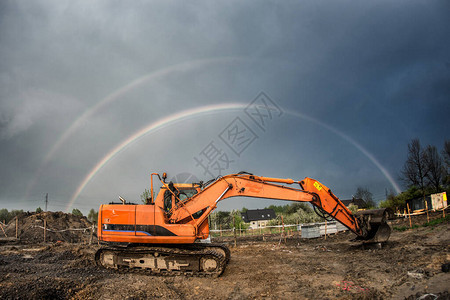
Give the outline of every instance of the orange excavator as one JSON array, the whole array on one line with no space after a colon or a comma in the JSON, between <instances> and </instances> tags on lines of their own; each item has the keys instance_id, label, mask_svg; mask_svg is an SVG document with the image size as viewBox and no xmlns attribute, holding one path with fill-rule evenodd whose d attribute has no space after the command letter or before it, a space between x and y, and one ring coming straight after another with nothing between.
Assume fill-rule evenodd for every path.
<instances>
[{"instance_id":1,"label":"orange excavator","mask_svg":"<svg viewBox=\"0 0 450 300\"><path fill-rule=\"evenodd\" d=\"M368 242L386 242L392 229L386 223L387 213L384 209L370 210L354 215L326 186L311 178L306 178L300 181L285 179L256 176L246 172L239 173L223 176L206 183L179 184L171 182L166 184L167 174L163 174L162 179L158 173L151 174L151 196L144 205L128 203L121 198L122 203L101 204L98 217L98 240L106 245L98 250L95 255L96 263L102 267L131 271L143 271L150 274L168 275L219 276L224 270L230 258L230 251L225 245L212 243L197 243L208 238L209 234L208 216L216 208L219 201L232 197L250 197L305 202L311 203L319 215L325 218L334 218L356 234L358 239ZM153 188L153 179L156 175L162 183L160 191L155 199ZM299 187L288 186L298 183Z\"/></svg>"}]
</instances>

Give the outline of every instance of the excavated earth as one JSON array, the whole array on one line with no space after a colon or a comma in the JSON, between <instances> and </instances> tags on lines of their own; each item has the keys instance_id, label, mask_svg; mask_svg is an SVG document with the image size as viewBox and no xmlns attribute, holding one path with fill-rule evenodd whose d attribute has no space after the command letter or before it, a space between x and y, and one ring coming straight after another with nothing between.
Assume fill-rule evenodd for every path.
<instances>
[{"instance_id":1,"label":"excavated earth","mask_svg":"<svg viewBox=\"0 0 450 300\"><path fill-rule=\"evenodd\" d=\"M92 230L92 224L88 221L86 217L60 212L53 212L31 213L30 212L19 215L17 225L17 234L24 243L38 243L44 241L44 227L46 230L45 242L53 242L64 241L72 243L79 243L85 242L90 239L90 234ZM8 237L15 237L16 233L16 220L12 219L6 226L5 231Z\"/></svg>"},{"instance_id":2,"label":"excavated earth","mask_svg":"<svg viewBox=\"0 0 450 300\"><path fill-rule=\"evenodd\" d=\"M422 227L411 230L393 232L389 241L381 247L364 247L359 243L348 241L355 236L348 232L317 239L302 239L295 235L282 240L279 235L260 237L238 237L236 248L233 239L227 238L222 241L230 244L231 259L223 275L219 278L157 277L140 274L119 273L97 267L94 263L94 254L98 247L96 243L89 245L87 241L82 244L61 241L42 243L20 241L0 244L0 299L214 299L420 299L449 299L450 274L441 270L443 263L450 263L450 223L446 222L432 227ZM402 226L409 224L407 220L401 220L392 226Z\"/></svg>"}]
</instances>

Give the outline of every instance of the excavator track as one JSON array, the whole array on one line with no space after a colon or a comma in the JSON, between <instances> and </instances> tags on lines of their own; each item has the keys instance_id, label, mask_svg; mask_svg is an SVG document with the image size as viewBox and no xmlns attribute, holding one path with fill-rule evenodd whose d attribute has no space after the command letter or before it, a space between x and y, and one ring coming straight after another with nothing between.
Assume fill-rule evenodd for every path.
<instances>
[{"instance_id":1,"label":"excavator track","mask_svg":"<svg viewBox=\"0 0 450 300\"><path fill-rule=\"evenodd\" d=\"M227 264L230 260L231 254L229 249L226 245L218 243L196 243L188 246L193 247L199 249L205 249L205 250L217 252L225 257L225 259Z\"/></svg>"},{"instance_id":2,"label":"excavator track","mask_svg":"<svg viewBox=\"0 0 450 300\"><path fill-rule=\"evenodd\" d=\"M124 272L143 273L148 275L163 276L185 276L208 277L217 277L221 275L226 267L227 259L221 252L223 250L215 251L216 246L210 247L206 247L194 245L190 245L184 248L172 247L163 247L131 245L127 247L105 247L98 250L95 255L96 264L105 268L118 270L120 272ZM219 245L217 248L223 249Z\"/></svg>"}]
</instances>

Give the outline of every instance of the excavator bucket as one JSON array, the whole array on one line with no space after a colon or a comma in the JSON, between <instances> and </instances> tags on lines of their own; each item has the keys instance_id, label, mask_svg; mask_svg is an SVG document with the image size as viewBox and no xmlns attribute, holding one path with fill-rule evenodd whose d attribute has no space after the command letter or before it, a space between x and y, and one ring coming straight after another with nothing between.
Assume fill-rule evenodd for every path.
<instances>
[{"instance_id":1,"label":"excavator bucket","mask_svg":"<svg viewBox=\"0 0 450 300\"><path fill-rule=\"evenodd\" d=\"M366 210L356 213L356 216L363 219L364 221L363 223L367 232L366 236L361 236L356 239L358 240L362 240L366 243L380 243L385 242L389 239L391 232L391 227L387 224L387 220L392 216L392 212L388 209L374 209L372 210Z\"/></svg>"}]
</instances>

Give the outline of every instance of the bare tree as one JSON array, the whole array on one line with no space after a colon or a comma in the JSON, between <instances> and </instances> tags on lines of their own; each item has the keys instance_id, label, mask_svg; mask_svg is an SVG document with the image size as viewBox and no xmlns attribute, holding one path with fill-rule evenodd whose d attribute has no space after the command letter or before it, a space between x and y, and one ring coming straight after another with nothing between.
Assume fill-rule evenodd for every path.
<instances>
[{"instance_id":1,"label":"bare tree","mask_svg":"<svg viewBox=\"0 0 450 300\"><path fill-rule=\"evenodd\" d=\"M438 152L436 147L429 145L425 150L425 155L424 155L427 172L426 177L428 180L429 185L433 187L436 192L440 191L442 181L444 173L444 169L442 159Z\"/></svg>"},{"instance_id":2,"label":"bare tree","mask_svg":"<svg viewBox=\"0 0 450 300\"><path fill-rule=\"evenodd\" d=\"M444 169L444 176L443 183L449 185L450 183L450 141L446 141L444 145L444 150L443 148L442 154L445 166Z\"/></svg>"},{"instance_id":3,"label":"bare tree","mask_svg":"<svg viewBox=\"0 0 450 300\"><path fill-rule=\"evenodd\" d=\"M444 159L444 161L447 167L450 168L450 140L445 142L443 151L442 152Z\"/></svg>"},{"instance_id":4,"label":"bare tree","mask_svg":"<svg viewBox=\"0 0 450 300\"><path fill-rule=\"evenodd\" d=\"M428 171L426 166L425 153L421 147L419 139L413 139L409 145L408 143L408 155L407 160L404 165L402 172L403 176L403 180L409 187L414 186L419 187L424 193L425 189L425 181Z\"/></svg>"},{"instance_id":5,"label":"bare tree","mask_svg":"<svg viewBox=\"0 0 450 300\"><path fill-rule=\"evenodd\" d=\"M376 206L375 202L374 202L372 194L368 189L369 188L358 187L357 188L356 192L354 196L356 199L360 199L364 200L366 204L366 208L372 208Z\"/></svg>"}]
</instances>

